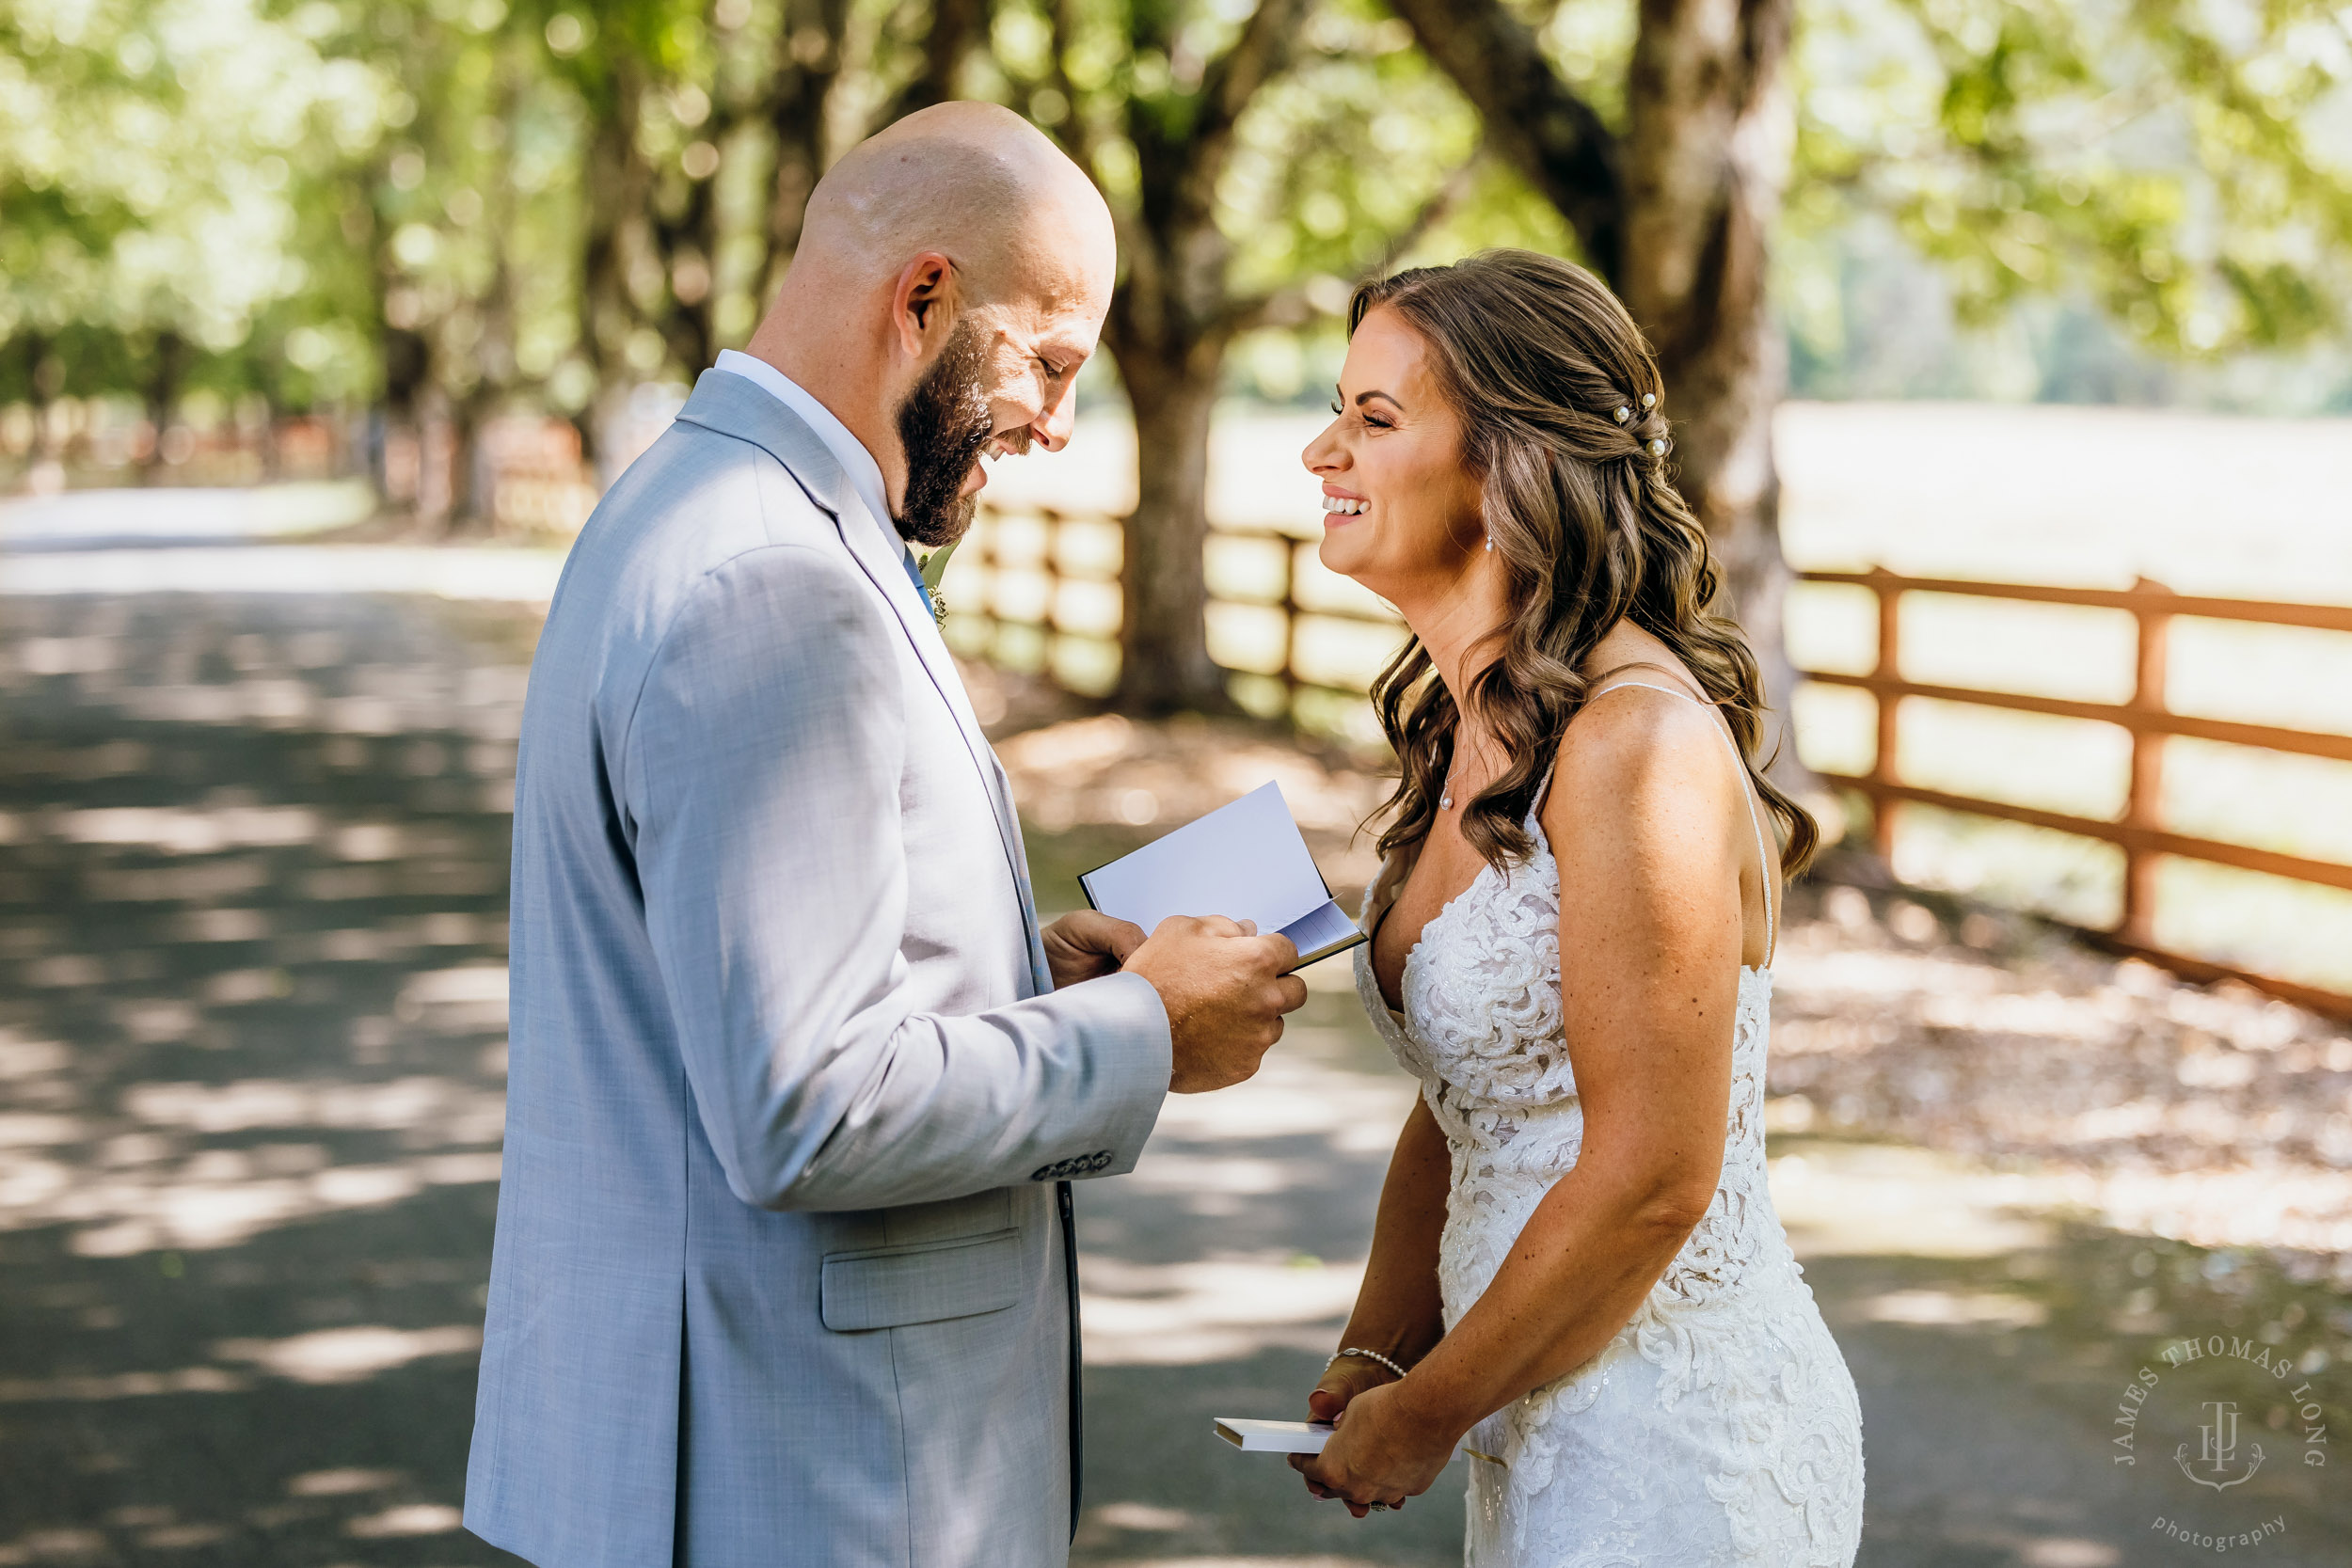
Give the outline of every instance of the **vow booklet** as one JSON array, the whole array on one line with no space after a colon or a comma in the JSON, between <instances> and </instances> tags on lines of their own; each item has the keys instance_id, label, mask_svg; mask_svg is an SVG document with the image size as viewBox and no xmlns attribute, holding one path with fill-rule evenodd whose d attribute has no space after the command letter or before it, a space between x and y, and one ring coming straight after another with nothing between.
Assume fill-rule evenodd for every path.
<instances>
[{"instance_id":1,"label":"vow booklet","mask_svg":"<svg viewBox=\"0 0 2352 1568\"><path fill-rule=\"evenodd\" d=\"M1228 1418L1214 1418L1213 1422L1216 1435L1243 1450L1285 1453L1320 1453L1335 1429L1328 1423Z\"/></svg>"},{"instance_id":2,"label":"vow booklet","mask_svg":"<svg viewBox=\"0 0 2352 1568\"><path fill-rule=\"evenodd\" d=\"M1116 861L1080 876L1079 881L1092 908L1138 926L1148 934L1169 916L1217 916L1255 922L1260 933L1280 932L1298 948L1297 968L1359 944L1367 938L1333 899L1276 784L1270 783Z\"/></svg>"},{"instance_id":3,"label":"vow booklet","mask_svg":"<svg viewBox=\"0 0 2352 1568\"><path fill-rule=\"evenodd\" d=\"M1320 1454L1335 1430L1331 1423L1319 1421L1309 1422L1235 1418L1213 1418L1213 1428L1216 1436L1240 1449L1258 1452ZM1453 1457L1478 1450L1465 1449L1457 1445Z\"/></svg>"}]
</instances>

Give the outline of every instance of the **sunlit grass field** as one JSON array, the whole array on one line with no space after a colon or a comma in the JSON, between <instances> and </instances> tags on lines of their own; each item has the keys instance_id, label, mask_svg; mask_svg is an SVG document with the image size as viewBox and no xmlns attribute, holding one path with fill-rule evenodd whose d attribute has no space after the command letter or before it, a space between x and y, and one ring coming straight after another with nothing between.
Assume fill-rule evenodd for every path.
<instances>
[{"instance_id":1,"label":"sunlit grass field","mask_svg":"<svg viewBox=\"0 0 2352 1568\"><path fill-rule=\"evenodd\" d=\"M1785 549L1799 569L1882 566L1911 575L2122 588L2142 576L2186 594L2352 604L2352 420L2266 420L2155 411L1966 404L1790 404L1779 418ZM1298 605L1294 666L1317 688L1299 694L1299 716L1318 728L1377 745L1359 690L1395 648L1402 629L1313 611L1384 613L1376 600L1318 565L1316 486L1295 457L1327 416L1234 404L1221 412L1214 447L1211 513L1220 527L1289 536L1217 538L1211 546L1211 644L1245 705L1273 712L1283 703L1284 617L1277 608L1287 555ZM1119 531L1106 518L1132 506L1132 434L1120 419L1088 418L1068 451L998 466L987 496L997 512L946 582L949 602L997 612L950 617L949 633L961 651L1054 673L1078 690L1107 690L1117 673ZM1903 602L1901 673L1915 680L2113 703L2131 697L2135 631L2122 611L1909 594ZM1901 713L1900 777L1928 787L2103 818L2121 814L2128 783L2129 736L2114 725L1912 699ZM2161 867L2158 939L2164 945L2251 970L2352 992L2352 895L2178 859ZM2332 861L2352 862L2352 765L2175 738L2165 748L2164 823L2179 832ZM1896 869L1904 879L2104 928L2120 914L2123 858L2107 845L1991 819L1905 806L1897 821ZM2174 711L2352 735L2352 636L2185 618L2172 626L2167 696ZM1863 589L1804 583L1788 605L1788 653L1802 669L1867 672L1876 653L1876 605ZM1873 765L1876 707L1867 693L1807 684L1793 705L1799 754L1814 768L1859 774ZM1049 531L1038 507L1081 515Z\"/></svg>"}]
</instances>

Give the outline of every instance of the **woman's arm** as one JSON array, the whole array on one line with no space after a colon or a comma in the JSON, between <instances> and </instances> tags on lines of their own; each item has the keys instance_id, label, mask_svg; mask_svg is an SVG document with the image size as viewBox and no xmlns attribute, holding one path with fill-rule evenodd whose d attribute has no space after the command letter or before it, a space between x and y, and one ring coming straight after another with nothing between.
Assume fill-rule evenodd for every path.
<instances>
[{"instance_id":1,"label":"woman's arm","mask_svg":"<svg viewBox=\"0 0 2352 1568\"><path fill-rule=\"evenodd\" d=\"M1341 1345L1372 1350L1407 1369L1417 1364L1444 1335L1437 1270L1450 1182L1450 1155L1447 1143L1425 1101L1418 1099L1400 1133L1381 1194L1370 1259ZM1308 1400L1312 1418L1331 1420L1363 1389L1393 1380L1394 1374L1366 1357L1335 1358Z\"/></svg>"},{"instance_id":2,"label":"woman's arm","mask_svg":"<svg viewBox=\"0 0 2352 1568\"><path fill-rule=\"evenodd\" d=\"M1732 1037L1742 942L1740 841L1731 832L1737 784L1709 714L1663 696L1607 705L1584 718L1564 754L1543 821L1560 865L1564 1019L1585 1128L1578 1163L1543 1198L1482 1298L1405 1380L1359 1394L1325 1454L1299 1467L1314 1481L1359 1502L1402 1500L1433 1481L1460 1435L1484 1416L1591 1359L1630 1318L1706 1212L1718 1181L1728 1115Z\"/></svg>"}]
</instances>

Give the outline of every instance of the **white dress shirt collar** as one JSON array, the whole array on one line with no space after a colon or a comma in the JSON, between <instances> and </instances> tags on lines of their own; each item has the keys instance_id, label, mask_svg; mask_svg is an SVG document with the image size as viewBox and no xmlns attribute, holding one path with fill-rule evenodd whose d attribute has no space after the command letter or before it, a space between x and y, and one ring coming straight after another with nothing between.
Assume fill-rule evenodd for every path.
<instances>
[{"instance_id":1,"label":"white dress shirt collar","mask_svg":"<svg viewBox=\"0 0 2352 1568\"><path fill-rule=\"evenodd\" d=\"M903 556L909 549L893 524L881 470L872 454L842 422L816 398L766 361L737 350L722 350L717 356L714 368L747 379L780 401L807 425L828 450L894 549Z\"/></svg>"}]
</instances>

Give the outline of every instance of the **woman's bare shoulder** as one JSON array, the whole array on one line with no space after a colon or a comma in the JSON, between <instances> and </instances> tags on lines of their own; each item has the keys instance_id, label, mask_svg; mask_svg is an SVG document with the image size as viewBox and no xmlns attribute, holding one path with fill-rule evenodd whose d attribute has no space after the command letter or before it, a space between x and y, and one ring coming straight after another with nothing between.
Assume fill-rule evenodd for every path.
<instances>
[{"instance_id":1,"label":"woman's bare shoulder","mask_svg":"<svg viewBox=\"0 0 2352 1568\"><path fill-rule=\"evenodd\" d=\"M1605 829L1612 820L1629 825L1658 808L1674 805L1702 811L1727 801L1733 783L1721 725L1712 710L1694 700L1643 686L1607 686L1570 721L1560 741L1551 787L1540 816L1549 835L1556 836L1555 824L1585 832Z\"/></svg>"}]
</instances>

